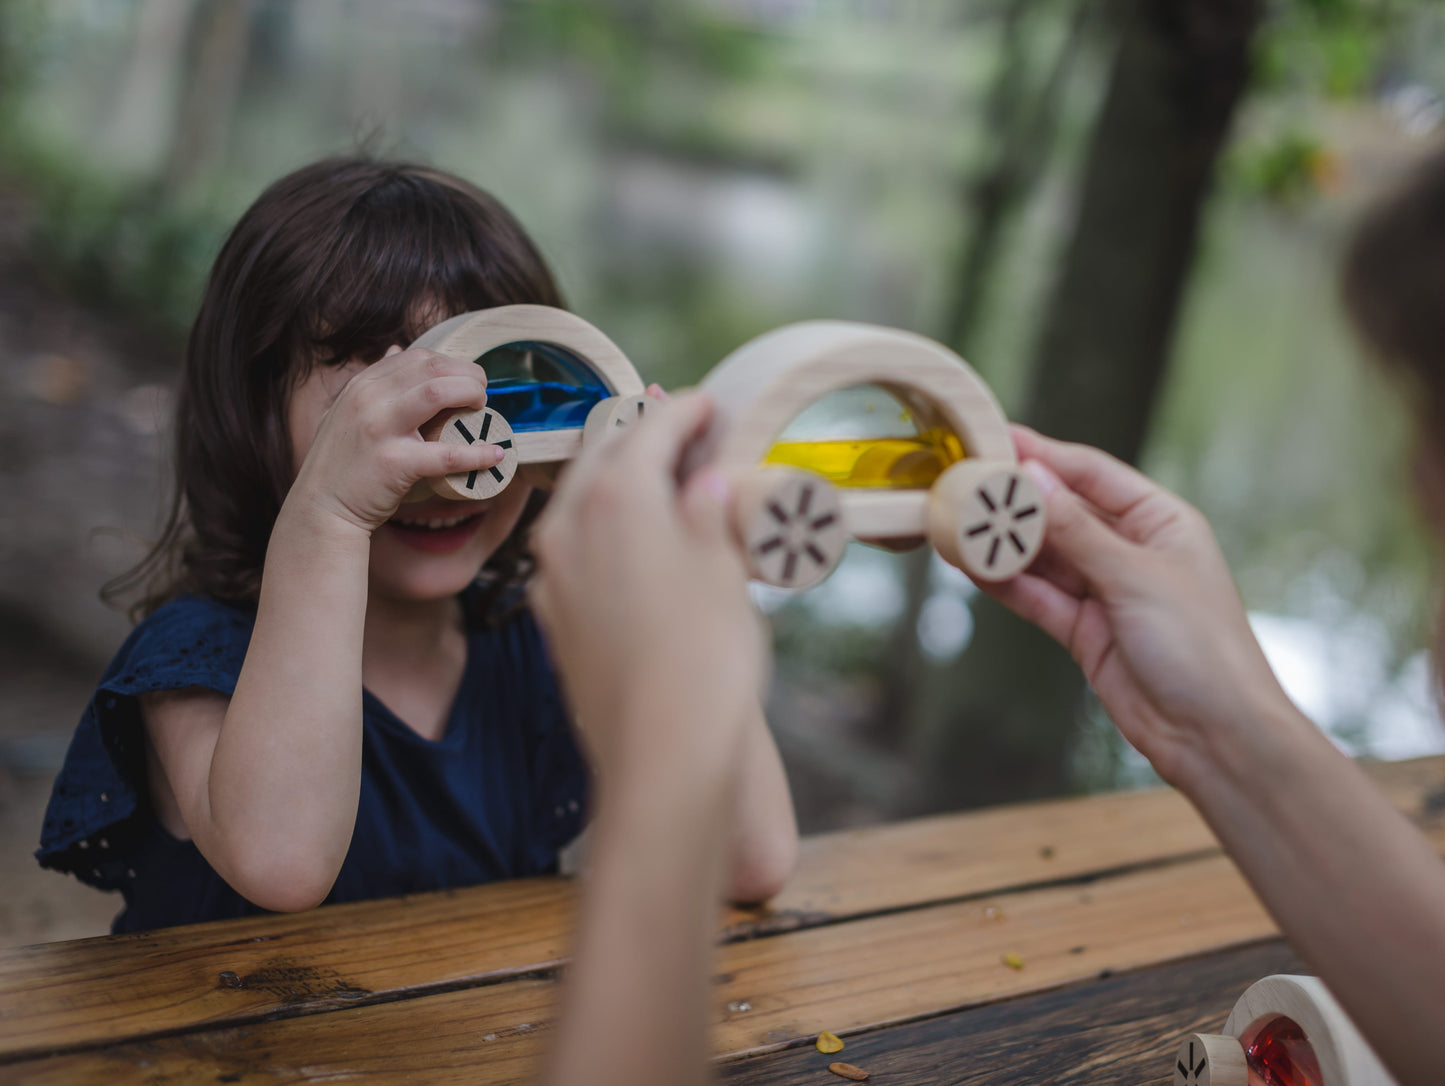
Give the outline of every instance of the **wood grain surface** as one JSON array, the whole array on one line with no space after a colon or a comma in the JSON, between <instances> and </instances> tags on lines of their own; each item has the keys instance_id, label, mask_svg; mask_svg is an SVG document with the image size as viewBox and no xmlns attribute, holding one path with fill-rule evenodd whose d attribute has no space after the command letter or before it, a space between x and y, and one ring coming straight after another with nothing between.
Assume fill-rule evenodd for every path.
<instances>
[{"instance_id":1,"label":"wood grain surface","mask_svg":"<svg viewBox=\"0 0 1445 1086\"><path fill-rule=\"evenodd\" d=\"M278 1014L296 1014L553 967L565 956L574 887L565 880L539 878L444 893L335 906L307 913L204 924L147 933L0 950L0 1057ZM723 939L749 938L910 907L1157 863L1218 849L1207 828L1176 792L1154 790L944 816L809 838L803 842L799 870L782 893L766 908L730 911L723 920Z\"/></svg>"},{"instance_id":2,"label":"wood grain surface","mask_svg":"<svg viewBox=\"0 0 1445 1086\"><path fill-rule=\"evenodd\" d=\"M771 909L726 914L717 962L718 1053L731 1059L800 1044L824 1028L844 1036L1268 938L1275 930L1246 885L1187 806L1171 792L1152 792L985 811L809 839L800 875ZM387 1081L457 1081L518 1081L526 1077L550 1021L555 967L564 955L573 892L565 881L535 880L131 936L39 946L0 954L0 1081L187 1081L217 1075L304 1081L362 1073ZM1445 850L1445 758L1375 769L1390 797Z\"/></svg>"},{"instance_id":3,"label":"wood grain surface","mask_svg":"<svg viewBox=\"0 0 1445 1086\"><path fill-rule=\"evenodd\" d=\"M314 912L206 924L141 934L0 950L0 1057L280 1013L295 1014L553 967L564 958L574 889L566 880L542 879L497 884L446 893L328 907ZM1181 797L1167 789L981 811L825 835L803 841L799 872L776 900L762 909L729 911L723 922L724 939L749 938L905 908L1131 868L1218 850L1210 833Z\"/></svg>"},{"instance_id":4,"label":"wood grain surface","mask_svg":"<svg viewBox=\"0 0 1445 1086\"><path fill-rule=\"evenodd\" d=\"M870 1030L1267 939L1275 928L1226 857L1216 856L1125 875L1108 876L1084 885L1022 891L975 902L931 906L721 947L717 956L715 1052L732 1060L807 1043L823 1028L847 1038ZM218 1073L230 1081L320 1081L359 1075L380 1081L404 1081L414 1071L428 1082L525 1081L551 1025L557 983L547 978L519 980L340 1010L115 1044L4 1067L6 1080L18 1083L189 1081ZM1436 846L1445 846L1445 829L1435 832Z\"/></svg>"},{"instance_id":5,"label":"wood grain surface","mask_svg":"<svg viewBox=\"0 0 1445 1086\"><path fill-rule=\"evenodd\" d=\"M723 1065L719 1078L729 1086L832 1086L826 1068L828 1061L842 1058L868 1072L873 1086L1031 1086L1066 1082L1071 1086L1171 1086L1172 1055L1180 1037L1194 1031L1218 1030L1238 995L1262 975L1303 970L1304 966L1281 940L1102 979L1089 980L1046 993L850 1037L844 1052L828 1057L807 1046Z\"/></svg>"}]
</instances>

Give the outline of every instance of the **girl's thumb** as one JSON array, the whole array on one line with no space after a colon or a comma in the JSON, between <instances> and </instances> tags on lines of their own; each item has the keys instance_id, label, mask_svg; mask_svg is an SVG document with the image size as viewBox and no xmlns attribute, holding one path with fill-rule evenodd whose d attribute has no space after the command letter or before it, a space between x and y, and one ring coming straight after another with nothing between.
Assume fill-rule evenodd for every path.
<instances>
[{"instance_id":1,"label":"girl's thumb","mask_svg":"<svg viewBox=\"0 0 1445 1086\"><path fill-rule=\"evenodd\" d=\"M728 520L732 489L726 477L714 468L706 468L694 473L684 485L680 499L684 517L692 529L706 538L726 535L728 528Z\"/></svg>"}]
</instances>

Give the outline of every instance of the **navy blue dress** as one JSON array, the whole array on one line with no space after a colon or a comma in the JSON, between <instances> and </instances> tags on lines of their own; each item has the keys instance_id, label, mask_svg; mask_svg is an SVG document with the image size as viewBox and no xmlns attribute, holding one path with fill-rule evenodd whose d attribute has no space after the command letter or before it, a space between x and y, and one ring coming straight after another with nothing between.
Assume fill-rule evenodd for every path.
<instances>
[{"instance_id":1,"label":"navy blue dress","mask_svg":"<svg viewBox=\"0 0 1445 1086\"><path fill-rule=\"evenodd\" d=\"M580 832L588 781L586 766L573 737L538 629L526 612L495 628L469 620L466 669L441 739L422 739L368 691L363 696L363 762L358 811L352 842L326 903L465 886L556 871L558 852ZM169 602L137 626L109 666L77 729L50 799L37 860L104 890L120 889L126 905L112 926L119 933L263 912L231 889L190 842L176 839L154 818L147 785L144 730L137 695L196 686L232 695L250 639L255 614L194 595Z\"/></svg>"}]
</instances>

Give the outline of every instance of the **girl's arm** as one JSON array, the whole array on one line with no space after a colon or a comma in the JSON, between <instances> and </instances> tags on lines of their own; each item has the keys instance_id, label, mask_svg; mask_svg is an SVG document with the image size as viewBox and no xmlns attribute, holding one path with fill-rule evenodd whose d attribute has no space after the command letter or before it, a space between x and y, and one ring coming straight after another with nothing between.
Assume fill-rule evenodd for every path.
<instances>
[{"instance_id":1,"label":"girl's arm","mask_svg":"<svg viewBox=\"0 0 1445 1086\"><path fill-rule=\"evenodd\" d=\"M598 808L573 963L568 970L561 1023L547 1082L626 1086L675 1086L706 1081L705 1042L713 939L730 831L729 822L760 728L757 707L767 658L761 633L747 599L745 571L727 530L723 481L712 473L694 476L679 494L674 473L684 447L706 427L710 407L704 398L686 396L659 408L626 434L586 452L566 474L533 538L540 569L531 595L599 773Z\"/></svg>"},{"instance_id":2,"label":"girl's arm","mask_svg":"<svg viewBox=\"0 0 1445 1086\"><path fill-rule=\"evenodd\" d=\"M358 364L322 374L342 385L321 418L296 478L278 516L268 547L252 639L231 699L194 691L143 698L142 709L163 787L185 829L207 860L237 892L263 908L297 911L323 901L346 855L355 821L361 770L361 664L371 532L391 517L404 494L420 478L490 466L501 454L494 446L453 446L423 441L416 428L443 409L481 406L485 401L485 377L479 367L426 351L395 352L369 367Z\"/></svg>"},{"instance_id":3,"label":"girl's arm","mask_svg":"<svg viewBox=\"0 0 1445 1086\"><path fill-rule=\"evenodd\" d=\"M798 855L798 834L790 791L778 750L760 707L753 707L744 738L741 772L732 815L733 829L725 890L728 900L740 904L762 903L780 891L794 870Z\"/></svg>"},{"instance_id":4,"label":"girl's arm","mask_svg":"<svg viewBox=\"0 0 1445 1086\"><path fill-rule=\"evenodd\" d=\"M141 704L152 746L182 826L214 869L240 894L265 909L296 910L317 905L327 894L349 846L359 791L361 755L361 634L364 619L369 536L307 515L289 504L281 511L268 549L254 631L232 698L191 691L147 696Z\"/></svg>"},{"instance_id":5,"label":"girl's arm","mask_svg":"<svg viewBox=\"0 0 1445 1086\"><path fill-rule=\"evenodd\" d=\"M1438 1082L1445 1052L1445 867L1418 831L1290 703L1264 659L1208 525L1199 513L1131 468L1096 450L1050 441L1020 427L1015 441L1046 496L1049 525L1044 553L1031 571L988 591L1068 647L1123 735L1196 805L1299 952L1321 977L1402 1084Z\"/></svg>"}]
</instances>

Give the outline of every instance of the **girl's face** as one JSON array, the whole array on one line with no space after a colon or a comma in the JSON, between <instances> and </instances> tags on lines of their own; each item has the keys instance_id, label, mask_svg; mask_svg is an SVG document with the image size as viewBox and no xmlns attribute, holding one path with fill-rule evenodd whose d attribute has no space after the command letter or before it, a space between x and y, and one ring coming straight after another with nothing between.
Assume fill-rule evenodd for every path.
<instances>
[{"instance_id":1,"label":"girl's face","mask_svg":"<svg viewBox=\"0 0 1445 1086\"><path fill-rule=\"evenodd\" d=\"M484 562L499 548L517 525L532 489L517 478L496 497L477 501L456 501L434 496L418 502L402 504L392 518L373 534L370 555L370 590L398 600L430 600L452 596L463 590L475 577ZM338 366L317 366L293 389L288 407L288 428L294 457L293 472L298 471L313 443L322 416L352 377L366 368L367 363L355 361Z\"/></svg>"}]
</instances>

